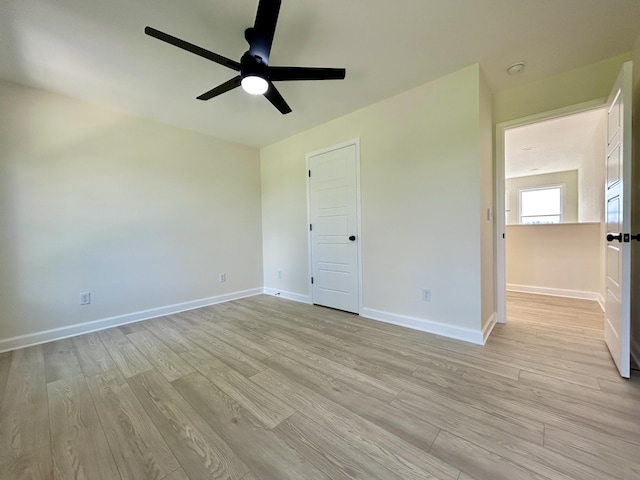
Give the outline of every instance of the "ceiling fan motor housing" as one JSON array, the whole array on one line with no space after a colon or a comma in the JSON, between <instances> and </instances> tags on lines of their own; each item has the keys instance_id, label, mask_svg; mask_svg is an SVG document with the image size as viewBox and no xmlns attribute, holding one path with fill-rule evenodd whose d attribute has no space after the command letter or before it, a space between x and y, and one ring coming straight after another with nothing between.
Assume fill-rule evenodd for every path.
<instances>
[{"instance_id":1,"label":"ceiling fan motor housing","mask_svg":"<svg viewBox=\"0 0 640 480\"><path fill-rule=\"evenodd\" d=\"M241 78L244 78L248 76L258 76L267 79L268 77L267 65L259 55L252 55L249 50L242 55L240 63L241 67Z\"/></svg>"}]
</instances>

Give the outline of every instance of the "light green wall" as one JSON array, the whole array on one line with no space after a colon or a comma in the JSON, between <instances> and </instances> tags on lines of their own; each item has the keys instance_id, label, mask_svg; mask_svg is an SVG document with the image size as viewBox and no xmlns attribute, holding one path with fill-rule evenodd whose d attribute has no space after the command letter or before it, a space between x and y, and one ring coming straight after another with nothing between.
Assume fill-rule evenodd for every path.
<instances>
[{"instance_id":1,"label":"light green wall","mask_svg":"<svg viewBox=\"0 0 640 480\"><path fill-rule=\"evenodd\" d=\"M581 103L608 97L611 89L624 62L630 59L630 54L624 54L590 65L569 71L512 89L503 91L494 95L493 106L493 117L496 124Z\"/></svg>"},{"instance_id":2,"label":"light green wall","mask_svg":"<svg viewBox=\"0 0 640 480\"><path fill-rule=\"evenodd\" d=\"M490 186L481 189L480 71L478 64L472 66L267 147L261 149L264 279L266 287L301 295L309 295L309 276L307 258L307 206L305 154L329 146L358 137L361 143L361 170L363 290L364 308L424 319L479 331L481 323L481 212L491 205ZM431 288L432 302L421 301L421 288ZM485 144L485 163L491 160ZM489 122L484 121L483 128L488 131ZM278 279L277 271L282 271L282 279ZM485 91L485 103L489 105Z\"/></svg>"},{"instance_id":3,"label":"light green wall","mask_svg":"<svg viewBox=\"0 0 640 480\"><path fill-rule=\"evenodd\" d=\"M0 81L0 321L0 339L51 329L262 286L261 225L259 155L257 150L147 121L120 112ZM83 291L91 291L92 305L80 307L78 295ZM227 273L227 283L218 283L219 272Z\"/></svg>"}]
</instances>

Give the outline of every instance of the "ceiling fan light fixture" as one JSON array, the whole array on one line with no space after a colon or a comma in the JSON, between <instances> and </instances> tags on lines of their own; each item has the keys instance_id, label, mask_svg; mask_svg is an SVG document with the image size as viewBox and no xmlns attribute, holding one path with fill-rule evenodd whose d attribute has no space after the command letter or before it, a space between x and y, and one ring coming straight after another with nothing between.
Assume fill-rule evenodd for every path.
<instances>
[{"instance_id":1,"label":"ceiling fan light fixture","mask_svg":"<svg viewBox=\"0 0 640 480\"><path fill-rule=\"evenodd\" d=\"M254 95L261 95L267 92L268 88L268 83L266 79L260 76L254 75L247 75L242 78L241 83L242 88L248 93Z\"/></svg>"}]
</instances>

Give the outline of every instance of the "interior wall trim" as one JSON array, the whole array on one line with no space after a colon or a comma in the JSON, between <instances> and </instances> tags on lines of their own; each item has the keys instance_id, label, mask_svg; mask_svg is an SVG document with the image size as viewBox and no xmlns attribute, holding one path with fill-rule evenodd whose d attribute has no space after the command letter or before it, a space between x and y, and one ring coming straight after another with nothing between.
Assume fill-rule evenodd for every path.
<instances>
[{"instance_id":1,"label":"interior wall trim","mask_svg":"<svg viewBox=\"0 0 640 480\"><path fill-rule=\"evenodd\" d=\"M402 315L392 313L368 308L363 308L360 315L365 318L384 322L442 336L454 339L461 340L480 345L485 343L483 330L477 330L445 324L421 318Z\"/></svg>"},{"instance_id":2,"label":"interior wall trim","mask_svg":"<svg viewBox=\"0 0 640 480\"><path fill-rule=\"evenodd\" d=\"M512 284L507 284L506 287L507 291L536 294L562 297L580 299L599 301L601 295L597 292L593 292L565 289L561 289L546 287Z\"/></svg>"},{"instance_id":3,"label":"interior wall trim","mask_svg":"<svg viewBox=\"0 0 640 480\"><path fill-rule=\"evenodd\" d=\"M278 296L282 298L298 302L308 304L312 304L310 295L305 295L267 287L264 288L264 293L269 295Z\"/></svg>"},{"instance_id":4,"label":"interior wall trim","mask_svg":"<svg viewBox=\"0 0 640 480\"><path fill-rule=\"evenodd\" d=\"M150 309L67 326L4 339L0 339L0 353L76 336L109 328L128 324L194 309L256 295L263 293L263 287L246 290L170 305Z\"/></svg>"},{"instance_id":5,"label":"interior wall trim","mask_svg":"<svg viewBox=\"0 0 640 480\"><path fill-rule=\"evenodd\" d=\"M490 335L497 323L497 313L493 312L490 317L489 320L482 330L483 340L483 346L487 341Z\"/></svg>"}]
</instances>

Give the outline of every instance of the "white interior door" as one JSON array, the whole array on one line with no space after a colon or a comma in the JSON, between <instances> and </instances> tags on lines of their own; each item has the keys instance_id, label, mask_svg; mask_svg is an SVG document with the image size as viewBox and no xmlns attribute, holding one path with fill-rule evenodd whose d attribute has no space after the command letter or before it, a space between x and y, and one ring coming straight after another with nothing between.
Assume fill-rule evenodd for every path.
<instances>
[{"instance_id":1,"label":"white interior door","mask_svg":"<svg viewBox=\"0 0 640 480\"><path fill-rule=\"evenodd\" d=\"M359 314L359 248L357 208L357 148L354 143L334 149L308 156L309 168L310 219L312 288L312 302L316 304Z\"/></svg>"},{"instance_id":2,"label":"white interior door","mask_svg":"<svg viewBox=\"0 0 640 480\"><path fill-rule=\"evenodd\" d=\"M621 376L628 378L630 374L630 284L631 265L629 235L631 226L631 98L632 73L631 62L626 62L623 67L608 100L607 123L606 179L605 196L605 219L607 232L605 282L605 341Z\"/></svg>"}]
</instances>

